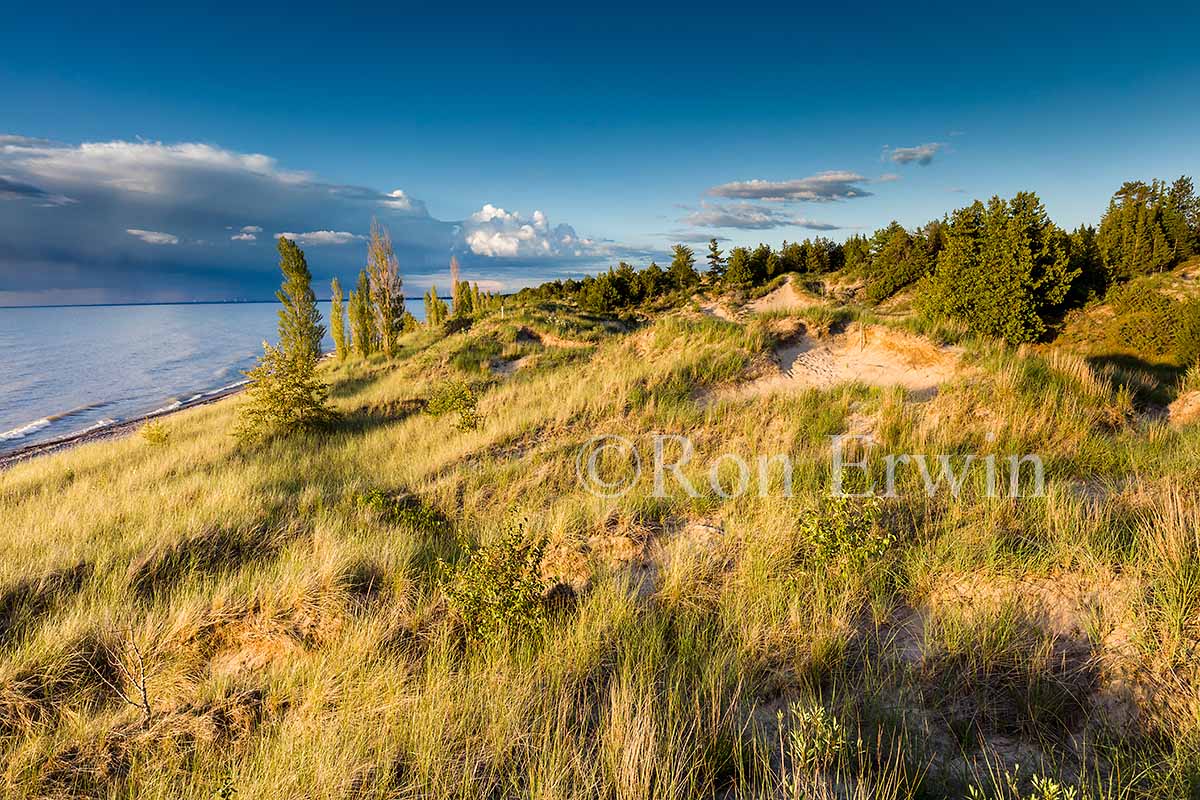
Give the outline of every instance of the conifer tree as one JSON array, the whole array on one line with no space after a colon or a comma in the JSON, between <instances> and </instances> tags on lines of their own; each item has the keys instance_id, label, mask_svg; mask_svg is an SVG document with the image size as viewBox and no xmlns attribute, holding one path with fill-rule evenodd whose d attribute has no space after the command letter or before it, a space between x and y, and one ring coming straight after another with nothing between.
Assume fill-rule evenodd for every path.
<instances>
[{"instance_id":1,"label":"conifer tree","mask_svg":"<svg viewBox=\"0 0 1200 800\"><path fill-rule=\"evenodd\" d=\"M718 239L712 238L709 243L709 252L707 258L709 266L709 274L714 281L719 281L723 276L725 268L726 262L722 252L718 246Z\"/></svg>"},{"instance_id":2,"label":"conifer tree","mask_svg":"<svg viewBox=\"0 0 1200 800\"><path fill-rule=\"evenodd\" d=\"M277 296L283 306L278 315L280 344L276 347L264 342L264 354L255 367L246 373L250 381L246 400L239 409L239 421L234 434L245 442L273 436L324 427L337 416L327 404L328 388L316 373L324 330L311 286L311 276L302 251L289 239L280 237L278 247L284 281Z\"/></svg>"},{"instance_id":3,"label":"conifer tree","mask_svg":"<svg viewBox=\"0 0 1200 800\"><path fill-rule=\"evenodd\" d=\"M724 276L725 284L734 287L744 287L753 284L753 276L750 266L750 254L746 247L735 247L730 251Z\"/></svg>"},{"instance_id":4,"label":"conifer tree","mask_svg":"<svg viewBox=\"0 0 1200 800\"><path fill-rule=\"evenodd\" d=\"M339 360L345 360L349 353L349 347L347 339L345 323L344 295L343 290L336 276L331 282L331 331L335 346L336 353Z\"/></svg>"},{"instance_id":5,"label":"conifer tree","mask_svg":"<svg viewBox=\"0 0 1200 800\"><path fill-rule=\"evenodd\" d=\"M675 289L687 289L697 284L699 279L694 267L695 263L694 252L691 248L683 244L676 244L673 249L673 260L667 272L668 281Z\"/></svg>"},{"instance_id":6,"label":"conifer tree","mask_svg":"<svg viewBox=\"0 0 1200 800\"><path fill-rule=\"evenodd\" d=\"M315 361L320 355L325 329L320 323L321 317L311 285L311 275L303 252L291 239L280 237L277 244L280 257L280 267L285 279L276 296L283 306L278 312L280 347L288 356L308 355Z\"/></svg>"},{"instance_id":7,"label":"conifer tree","mask_svg":"<svg viewBox=\"0 0 1200 800\"><path fill-rule=\"evenodd\" d=\"M367 269L369 276L371 308L374 316L374 331L381 350L391 359L398 351L399 337L403 331L404 317L404 301L398 264L388 230L373 219L369 244Z\"/></svg>"}]
</instances>

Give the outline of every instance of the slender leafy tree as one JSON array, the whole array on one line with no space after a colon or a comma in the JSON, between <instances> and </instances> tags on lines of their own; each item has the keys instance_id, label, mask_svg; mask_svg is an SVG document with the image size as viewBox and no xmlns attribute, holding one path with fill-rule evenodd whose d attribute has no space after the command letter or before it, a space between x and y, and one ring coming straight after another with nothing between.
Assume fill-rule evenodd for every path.
<instances>
[{"instance_id":1,"label":"slender leafy tree","mask_svg":"<svg viewBox=\"0 0 1200 800\"><path fill-rule=\"evenodd\" d=\"M336 353L339 360L345 360L349 353L349 345L347 340L343 290L336 276L331 282L331 331L335 346Z\"/></svg>"},{"instance_id":2,"label":"slender leafy tree","mask_svg":"<svg viewBox=\"0 0 1200 800\"><path fill-rule=\"evenodd\" d=\"M403 331L404 315L404 301L398 263L388 231L373 219L369 244L367 269L369 276L371 307L374 317L374 330L381 349L390 359L398 352L399 337Z\"/></svg>"},{"instance_id":3,"label":"slender leafy tree","mask_svg":"<svg viewBox=\"0 0 1200 800\"><path fill-rule=\"evenodd\" d=\"M374 317L371 306L371 298L369 276L364 268L359 274L356 289L351 291L349 302L349 313L354 351L361 357L366 358L375 352L377 343L374 325Z\"/></svg>"}]
</instances>

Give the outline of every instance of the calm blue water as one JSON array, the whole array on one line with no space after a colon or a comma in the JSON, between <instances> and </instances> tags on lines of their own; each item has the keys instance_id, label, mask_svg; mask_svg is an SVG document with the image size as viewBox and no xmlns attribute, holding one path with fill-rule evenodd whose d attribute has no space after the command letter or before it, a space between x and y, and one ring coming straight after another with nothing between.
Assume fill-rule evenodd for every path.
<instances>
[{"instance_id":1,"label":"calm blue water","mask_svg":"<svg viewBox=\"0 0 1200 800\"><path fill-rule=\"evenodd\" d=\"M277 341L277 303L249 303L245 304L174 305L0 309L0 452L142 415L221 390L240 381L262 351L262 341ZM421 317L420 299L406 303L410 311ZM334 347L326 336L326 349Z\"/></svg>"}]
</instances>

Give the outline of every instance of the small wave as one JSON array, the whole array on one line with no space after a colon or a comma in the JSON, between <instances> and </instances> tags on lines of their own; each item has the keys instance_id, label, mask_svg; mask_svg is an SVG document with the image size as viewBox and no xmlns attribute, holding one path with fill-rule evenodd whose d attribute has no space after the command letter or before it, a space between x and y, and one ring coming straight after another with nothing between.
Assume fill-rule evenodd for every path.
<instances>
[{"instance_id":1,"label":"small wave","mask_svg":"<svg viewBox=\"0 0 1200 800\"><path fill-rule=\"evenodd\" d=\"M78 435L86 433L116 424L118 420L110 418L104 418L88 426L74 432L70 435Z\"/></svg>"},{"instance_id":2,"label":"small wave","mask_svg":"<svg viewBox=\"0 0 1200 800\"><path fill-rule=\"evenodd\" d=\"M42 418L6 432L0 434L0 440L13 440L20 439L45 428L52 424L53 420L50 418Z\"/></svg>"},{"instance_id":3,"label":"small wave","mask_svg":"<svg viewBox=\"0 0 1200 800\"><path fill-rule=\"evenodd\" d=\"M182 406L183 402L179 400L176 400L164 406L150 412L150 415L156 415L161 414L178 409Z\"/></svg>"},{"instance_id":4,"label":"small wave","mask_svg":"<svg viewBox=\"0 0 1200 800\"><path fill-rule=\"evenodd\" d=\"M251 381L247 379L243 379L207 392L205 392L203 396L211 396L225 392L247 384Z\"/></svg>"}]
</instances>

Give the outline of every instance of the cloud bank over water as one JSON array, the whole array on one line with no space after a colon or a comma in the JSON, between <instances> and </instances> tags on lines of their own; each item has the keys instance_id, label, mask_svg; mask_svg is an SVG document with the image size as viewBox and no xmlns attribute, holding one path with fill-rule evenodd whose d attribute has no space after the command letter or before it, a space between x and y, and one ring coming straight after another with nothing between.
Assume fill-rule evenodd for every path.
<instances>
[{"instance_id":1,"label":"cloud bank over water","mask_svg":"<svg viewBox=\"0 0 1200 800\"><path fill-rule=\"evenodd\" d=\"M269 299L278 282L274 242L278 236L290 237L306 248L316 281L325 283L334 274L349 282L365 260L365 238L373 216L389 228L410 294L416 294L445 274L450 254L458 253L467 277L490 279L509 287L537 282L566 267L592 266L615 249L578 234L570 224L551 225L541 210L528 217L488 204L464 221L433 218L423 202L400 187L386 191L323 181L310 172L285 168L269 155L237 152L209 144L138 141L60 143L10 134L0 136L0 305L69 302L108 302L209 299Z\"/></svg>"}]
</instances>

